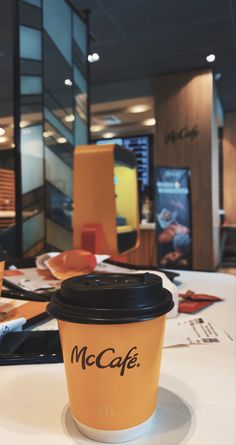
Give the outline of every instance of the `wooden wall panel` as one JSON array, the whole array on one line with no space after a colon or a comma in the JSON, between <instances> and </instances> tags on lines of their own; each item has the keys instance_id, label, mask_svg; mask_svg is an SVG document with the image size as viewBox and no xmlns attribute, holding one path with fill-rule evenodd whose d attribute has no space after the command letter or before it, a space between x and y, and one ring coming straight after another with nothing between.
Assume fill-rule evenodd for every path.
<instances>
[{"instance_id":1,"label":"wooden wall panel","mask_svg":"<svg viewBox=\"0 0 236 445\"><path fill-rule=\"evenodd\" d=\"M156 229L141 229L140 232L140 243L139 247L132 252L127 255L127 262L132 264L139 265L156 266Z\"/></svg>"},{"instance_id":2,"label":"wooden wall panel","mask_svg":"<svg viewBox=\"0 0 236 445\"><path fill-rule=\"evenodd\" d=\"M224 199L225 223L236 224L236 112L233 113L229 113L225 115L224 135L223 144L223 183Z\"/></svg>"},{"instance_id":3,"label":"wooden wall panel","mask_svg":"<svg viewBox=\"0 0 236 445\"><path fill-rule=\"evenodd\" d=\"M11 226L15 224L15 174L13 170L5 169L0 169L0 229L6 229Z\"/></svg>"},{"instance_id":4,"label":"wooden wall panel","mask_svg":"<svg viewBox=\"0 0 236 445\"><path fill-rule=\"evenodd\" d=\"M219 255L218 248L214 246L213 225L213 204L212 193L213 175L218 178L218 171L213 172L212 163L212 150L218 151L218 146L212 147L213 92L213 77L211 72L205 71L194 71L157 76L156 81L155 99L156 127L156 133L154 153L154 161L156 165L175 167L189 167L191 172L192 214L193 236L193 268L201 270L212 270L216 267ZM181 129L185 129L185 133L194 129L197 133L196 137L179 138L174 143L166 140L167 134L173 131L178 133Z\"/></svg>"}]
</instances>

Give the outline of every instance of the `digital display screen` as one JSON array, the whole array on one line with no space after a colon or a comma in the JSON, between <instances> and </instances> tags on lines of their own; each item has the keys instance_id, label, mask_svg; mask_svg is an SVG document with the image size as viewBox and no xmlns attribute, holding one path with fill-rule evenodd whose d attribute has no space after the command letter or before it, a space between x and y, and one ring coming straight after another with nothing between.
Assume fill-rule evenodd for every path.
<instances>
[{"instance_id":1,"label":"digital display screen","mask_svg":"<svg viewBox=\"0 0 236 445\"><path fill-rule=\"evenodd\" d=\"M141 191L144 191L145 187L150 186L150 138L146 134L141 136L124 137L120 138L106 139L97 140L95 143L99 145L104 144L115 144L120 145L127 149L132 151L135 153L137 162L138 182L139 182Z\"/></svg>"},{"instance_id":2,"label":"digital display screen","mask_svg":"<svg viewBox=\"0 0 236 445\"><path fill-rule=\"evenodd\" d=\"M178 168L164 167L158 166L156 170L155 186L156 206L155 210L156 218L157 242L157 251L158 253L157 264L162 267L177 269L191 269L192 261L192 234L191 213L190 170L186 168Z\"/></svg>"}]
</instances>

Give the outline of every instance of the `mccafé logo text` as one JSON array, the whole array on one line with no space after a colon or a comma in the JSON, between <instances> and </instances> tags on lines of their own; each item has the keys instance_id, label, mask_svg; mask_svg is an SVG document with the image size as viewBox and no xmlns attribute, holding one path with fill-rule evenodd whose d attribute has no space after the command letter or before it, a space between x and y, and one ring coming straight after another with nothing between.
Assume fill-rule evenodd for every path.
<instances>
[{"instance_id":1,"label":"mccaf\u00e9 logo text","mask_svg":"<svg viewBox=\"0 0 236 445\"><path fill-rule=\"evenodd\" d=\"M175 142L179 140L188 139L188 137L191 141L198 136L199 132L198 128L196 125L191 129L190 130L186 127L184 127L177 132L173 130L165 135L165 144L167 144L170 142L174 144Z\"/></svg>"},{"instance_id":2,"label":"mccaf\u00e9 logo text","mask_svg":"<svg viewBox=\"0 0 236 445\"><path fill-rule=\"evenodd\" d=\"M124 357L117 355L115 348L108 348L103 350L96 355L88 353L88 347L84 346L79 350L77 345L72 349L71 356L71 364L76 363L81 364L83 370L86 370L87 367L95 366L100 369L111 368L119 368L121 376L124 376L126 370L141 366L137 363L138 357L137 347L135 346L130 349Z\"/></svg>"}]
</instances>

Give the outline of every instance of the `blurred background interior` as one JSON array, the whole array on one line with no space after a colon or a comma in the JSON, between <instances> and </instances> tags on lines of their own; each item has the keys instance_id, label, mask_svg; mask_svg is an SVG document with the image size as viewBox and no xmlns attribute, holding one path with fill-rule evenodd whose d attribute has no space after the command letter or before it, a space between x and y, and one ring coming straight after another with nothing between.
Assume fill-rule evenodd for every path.
<instances>
[{"instance_id":1,"label":"blurred background interior","mask_svg":"<svg viewBox=\"0 0 236 445\"><path fill-rule=\"evenodd\" d=\"M234 0L89 0L1 0L0 8L0 243L10 256L33 256L45 251L65 250L72 247L73 179L73 154L75 146L93 143L99 148L100 144L111 143L119 144L135 153L137 162L139 198L140 246L128 255L128 262L136 264L159 265L166 266L174 264L172 258L168 264L158 253L158 223L170 219L169 232L174 229L176 250L181 243L187 249L191 233L191 259L187 268L212 271L223 268L233 271L236 265L236 4ZM169 203L159 206L161 178L168 184L167 176L180 171L187 175L187 228L181 220L180 208L184 203L169 197ZM176 266L186 266L181 260Z\"/></svg>"}]
</instances>

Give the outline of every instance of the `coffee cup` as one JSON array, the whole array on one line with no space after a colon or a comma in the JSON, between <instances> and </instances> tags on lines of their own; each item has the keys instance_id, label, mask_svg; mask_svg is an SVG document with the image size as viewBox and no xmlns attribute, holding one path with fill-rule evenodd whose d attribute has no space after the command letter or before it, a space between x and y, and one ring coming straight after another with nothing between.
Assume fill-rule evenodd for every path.
<instances>
[{"instance_id":1,"label":"coffee cup","mask_svg":"<svg viewBox=\"0 0 236 445\"><path fill-rule=\"evenodd\" d=\"M155 413L166 313L173 308L172 294L162 286L162 278L150 273L142 274L117 274L87 275L68 279L63 282L60 290L54 294L47 308L48 312L58 320L71 412L78 428L86 437L102 442L119 442L132 440L143 434L150 425Z\"/></svg>"}]
</instances>

